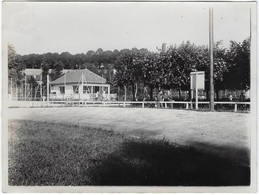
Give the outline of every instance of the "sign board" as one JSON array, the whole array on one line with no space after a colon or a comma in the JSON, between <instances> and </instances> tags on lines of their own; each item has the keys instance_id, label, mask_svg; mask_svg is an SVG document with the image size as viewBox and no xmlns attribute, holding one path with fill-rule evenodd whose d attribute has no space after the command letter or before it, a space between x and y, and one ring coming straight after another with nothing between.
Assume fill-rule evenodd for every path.
<instances>
[{"instance_id":1,"label":"sign board","mask_svg":"<svg viewBox=\"0 0 259 195\"><path fill-rule=\"evenodd\" d=\"M190 89L193 90L197 88L197 89L201 89L204 90L205 88L205 73L204 71L201 71L197 72L191 72L190 75Z\"/></svg>"}]
</instances>

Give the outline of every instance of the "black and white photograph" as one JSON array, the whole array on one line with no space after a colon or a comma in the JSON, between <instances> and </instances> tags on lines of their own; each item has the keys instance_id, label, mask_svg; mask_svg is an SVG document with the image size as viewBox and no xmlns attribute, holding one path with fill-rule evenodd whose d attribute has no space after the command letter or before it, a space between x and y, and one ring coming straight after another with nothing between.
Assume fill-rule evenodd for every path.
<instances>
[{"instance_id":1,"label":"black and white photograph","mask_svg":"<svg viewBox=\"0 0 259 195\"><path fill-rule=\"evenodd\" d=\"M257 180L256 128L257 87L256 2L88 2L7 2L2 3L3 18L2 27L3 40L2 45L2 108L3 188L4 192L255 192Z\"/></svg>"}]
</instances>

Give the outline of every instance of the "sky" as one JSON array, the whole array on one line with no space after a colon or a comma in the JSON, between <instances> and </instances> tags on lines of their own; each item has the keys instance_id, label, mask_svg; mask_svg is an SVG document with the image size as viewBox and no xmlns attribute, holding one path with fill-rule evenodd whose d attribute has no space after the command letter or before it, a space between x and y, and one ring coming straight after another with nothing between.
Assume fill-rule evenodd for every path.
<instances>
[{"instance_id":1,"label":"sky","mask_svg":"<svg viewBox=\"0 0 259 195\"><path fill-rule=\"evenodd\" d=\"M185 41L189 41L197 45L208 45L209 41L209 8L213 7L214 25L214 42L222 40L224 47L229 47L229 40L240 42L249 37L250 33L250 10L251 4L243 2L233 3L190 3L162 2L158 3L152 2L110 3L106 2L78 3L16 3L8 3L3 3L3 39L5 44L9 43L13 45L17 53L22 55L31 53L64 52L69 52L72 54L81 53L85 53L89 50L95 51L99 48L106 50L111 50L137 47L138 48L145 48L155 52L157 47L161 48L162 43L166 43L168 47L175 44L178 45Z\"/></svg>"}]
</instances>

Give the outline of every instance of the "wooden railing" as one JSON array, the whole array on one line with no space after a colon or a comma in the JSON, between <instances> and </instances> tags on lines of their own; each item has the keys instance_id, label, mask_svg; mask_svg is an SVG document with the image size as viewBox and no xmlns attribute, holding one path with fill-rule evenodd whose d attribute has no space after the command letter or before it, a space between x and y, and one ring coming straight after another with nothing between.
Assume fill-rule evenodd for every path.
<instances>
[{"instance_id":1,"label":"wooden railing","mask_svg":"<svg viewBox=\"0 0 259 195\"><path fill-rule=\"evenodd\" d=\"M168 108L170 104L170 108L174 108L174 105L181 104L185 105L185 109L191 109L195 108L195 102L179 101L160 101L162 102L154 101L69 101L50 101L49 104L59 104L60 106L67 105L76 105L87 106L92 105L109 106L115 105L124 107L132 105L140 104L142 108L144 108L148 105L154 105L154 107L159 107L159 105L163 105L166 108ZM237 112L238 110L238 105L249 105L250 107L250 102L214 102L216 106L217 105L234 105L234 112ZM206 104L209 105L209 102L198 102L198 106L204 104L202 105Z\"/></svg>"},{"instance_id":2,"label":"wooden railing","mask_svg":"<svg viewBox=\"0 0 259 195\"><path fill-rule=\"evenodd\" d=\"M164 108L174 108L178 105L184 105L180 107L182 107L185 109L196 109L195 106L195 102L183 101L164 101L160 102L156 101L87 101L71 100L67 101L63 100L53 100L48 102L46 101L8 101L9 107L47 107L52 106L56 107L71 106L85 106L83 107L92 106L118 106L125 107L138 105L143 108L148 107L158 107L163 105ZM250 102L215 102L215 105L233 105L234 107L233 109L235 113L236 112L238 111L238 106L241 105L245 106L245 107L249 105L250 107ZM209 107L209 102L198 102L198 108L202 108L202 105L208 105ZM228 108L228 110L232 109L232 108Z\"/></svg>"}]
</instances>

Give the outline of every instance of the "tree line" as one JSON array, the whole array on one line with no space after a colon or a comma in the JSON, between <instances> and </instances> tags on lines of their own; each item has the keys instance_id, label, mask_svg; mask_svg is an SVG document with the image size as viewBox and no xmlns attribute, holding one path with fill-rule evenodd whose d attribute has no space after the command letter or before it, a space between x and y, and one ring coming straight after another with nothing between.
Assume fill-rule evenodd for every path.
<instances>
[{"instance_id":1,"label":"tree line","mask_svg":"<svg viewBox=\"0 0 259 195\"><path fill-rule=\"evenodd\" d=\"M190 90L190 73L193 71L205 71L205 89L209 92L209 66L210 62L209 55L209 49L205 46L197 46L189 42L185 42L178 46L174 45L166 48L166 44L163 44L161 49L156 52L151 52L146 49L139 49L134 48L130 50L118 57L115 63L115 68L117 72L113 80L115 85L126 88L130 87L132 91L133 101L137 98L136 91L141 84L149 93L149 98L153 100L153 89L172 89L185 90ZM246 90L250 88L250 40L246 39L241 44L231 40L229 49L223 48L220 41L214 45L214 86L217 96L219 90L227 89L236 90Z\"/></svg>"},{"instance_id":2,"label":"tree line","mask_svg":"<svg viewBox=\"0 0 259 195\"><path fill-rule=\"evenodd\" d=\"M105 51L100 48L95 51L91 50L86 53L77 54L73 55L68 52L59 53L53 53L20 55L16 53L14 47L11 45L8 46L8 58L9 78L13 77L13 81L20 81L23 76L21 71L27 68L42 68L43 72L43 83L46 84L46 76L51 68L52 70L50 77L52 81L61 76L63 69L80 69L87 68L96 73L103 71L102 74L112 86L117 88L129 89L134 100L136 100L138 88L142 87L151 100L153 98L153 89L168 89L189 90L190 80L190 72L195 71L205 71L205 88L209 91L209 48L206 46L197 46L188 41L178 45L174 45L168 46L164 44L154 52L152 52L144 48L140 49L136 48L110 51ZM241 42L230 41L230 48L224 48L221 42L214 43L214 86L216 92L223 89L238 90L246 90L250 88L250 39L246 39Z\"/></svg>"}]
</instances>

